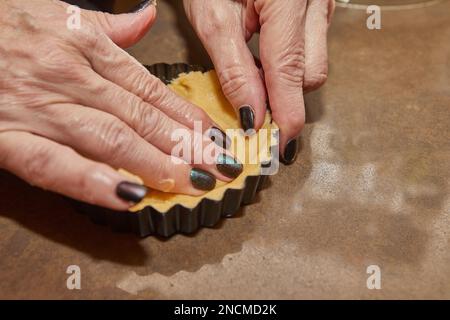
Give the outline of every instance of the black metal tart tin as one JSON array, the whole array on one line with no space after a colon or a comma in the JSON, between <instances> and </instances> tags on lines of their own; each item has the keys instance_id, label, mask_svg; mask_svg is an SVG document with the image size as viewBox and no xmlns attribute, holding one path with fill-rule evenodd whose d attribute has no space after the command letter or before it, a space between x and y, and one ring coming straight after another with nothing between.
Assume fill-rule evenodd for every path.
<instances>
[{"instance_id":1,"label":"black metal tart tin","mask_svg":"<svg viewBox=\"0 0 450 320\"><path fill-rule=\"evenodd\" d=\"M162 213L151 207L147 207L137 212L121 212L108 209L79 202L74 203L79 212L88 215L92 222L102 225L109 225L114 231L123 232L132 232L143 237L151 235L156 235L164 237L168 237L178 233L190 234L195 232L202 227L214 227L221 219L234 216L239 210L241 206L251 204L258 190L259 192L265 181L267 176L248 176L245 182L245 187L239 190L235 189L228 189L225 193L224 198L218 201L205 198L193 209L187 208L181 205L176 205L166 212Z\"/></svg>"},{"instance_id":2,"label":"black metal tart tin","mask_svg":"<svg viewBox=\"0 0 450 320\"><path fill-rule=\"evenodd\" d=\"M147 207L137 212L120 212L76 201L75 200L74 204L78 211L88 216L94 223L102 225L109 225L114 231L123 232L132 232L142 237L153 235L164 237L169 237L177 233L191 234L197 231L202 227L213 227L223 218L231 217L238 213L241 206L252 203L257 192L262 188L267 176L262 175L260 176L248 176L245 181L243 189L229 189L225 191L224 197L220 200L213 200L206 198L202 199L196 207L192 208L187 208L179 204L174 206L166 212L160 212L151 207ZM167 84L172 80L178 77L179 74L194 71L205 71L202 67L188 65L183 63L171 64L160 63L149 66L145 66L149 71Z\"/></svg>"}]
</instances>

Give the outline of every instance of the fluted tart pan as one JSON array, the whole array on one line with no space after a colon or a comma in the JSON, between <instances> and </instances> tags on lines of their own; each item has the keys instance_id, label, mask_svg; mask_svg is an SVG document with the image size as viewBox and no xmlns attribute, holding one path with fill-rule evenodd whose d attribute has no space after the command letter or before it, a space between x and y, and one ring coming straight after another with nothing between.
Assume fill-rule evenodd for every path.
<instances>
[{"instance_id":1,"label":"fluted tart pan","mask_svg":"<svg viewBox=\"0 0 450 320\"><path fill-rule=\"evenodd\" d=\"M257 193L263 186L268 177L259 171L255 174L247 175L240 186L224 187L224 191L220 197L203 197L193 205L186 205L182 200L178 203L174 203L163 210L150 202L137 207L133 212L120 212L80 202L74 202L79 212L87 215L94 223L109 226L115 231L122 232L131 232L142 237L153 235L164 237L169 237L177 233L189 234L194 233L203 227L213 227L223 218L232 217L238 213L241 207L252 203ZM159 63L150 66L146 66L149 71L168 85L182 74L186 74L192 71L205 71L202 67L189 65L184 63L170 64ZM261 168L269 166L270 162L261 163Z\"/></svg>"}]
</instances>

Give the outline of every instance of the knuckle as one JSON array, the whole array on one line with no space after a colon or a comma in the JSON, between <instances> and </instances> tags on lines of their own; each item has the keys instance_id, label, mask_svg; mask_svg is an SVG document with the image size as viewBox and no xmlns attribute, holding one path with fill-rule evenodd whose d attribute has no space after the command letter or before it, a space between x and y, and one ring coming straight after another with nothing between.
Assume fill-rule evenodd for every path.
<instances>
[{"instance_id":1,"label":"knuckle","mask_svg":"<svg viewBox=\"0 0 450 320\"><path fill-rule=\"evenodd\" d=\"M101 33L96 30L96 29L89 26L85 26L85 28L80 29L79 32L77 41L84 47L87 48L97 48L100 40Z\"/></svg>"},{"instance_id":2,"label":"knuckle","mask_svg":"<svg viewBox=\"0 0 450 320\"><path fill-rule=\"evenodd\" d=\"M125 124L119 120L110 120L104 122L100 127L100 132L99 136L101 140L100 145L100 151L106 158L114 160L121 157L125 153L129 150L130 145L133 138L133 131Z\"/></svg>"},{"instance_id":3,"label":"knuckle","mask_svg":"<svg viewBox=\"0 0 450 320\"><path fill-rule=\"evenodd\" d=\"M247 82L246 78L246 74L243 67L235 65L236 66L231 66L220 70L218 76L220 80L224 94L229 97L233 96L238 95Z\"/></svg>"},{"instance_id":4,"label":"knuckle","mask_svg":"<svg viewBox=\"0 0 450 320\"><path fill-rule=\"evenodd\" d=\"M138 96L145 101L157 105L165 98L166 90L168 90L160 80L155 77L151 75L144 69L139 69L138 73L134 77L135 81L135 88L137 88Z\"/></svg>"},{"instance_id":5,"label":"knuckle","mask_svg":"<svg viewBox=\"0 0 450 320\"><path fill-rule=\"evenodd\" d=\"M133 110L133 125L136 130L143 138L147 140L151 140L156 137L160 129L166 127L167 120L159 110L141 101L136 107L132 108Z\"/></svg>"},{"instance_id":6,"label":"knuckle","mask_svg":"<svg viewBox=\"0 0 450 320\"><path fill-rule=\"evenodd\" d=\"M277 77L285 86L300 88L303 84L304 73L305 65L304 50L299 48L297 49L286 49L276 60L278 65L270 65L268 70L273 70L277 73Z\"/></svg>"},{"instance_id":7,"label":"knuckle","mask_svg":"<svg viewBox=\"0 0 450 320\"><path fill-rule=\"evenodd\" d=\"M93 96L101 97L104 99L115 99L112 89L111 91L109 83L100 78L91 76L89 71L81 69L78 74L77 84Z\"/></svg>"},{"instance_id":8,"label":"knuckle","mask_svg":"<svg viewBox=\"0 0 450 320\"><path fill-rule=\"evenodd\" d=\"M201 39L207 39L220 33L224 30L225 26L229 25L230 20L228 16L221 11L220 10L216 10L214 6L208 6L210 5L204 7L205 15L209 19L197 19L193 21L194 28L196 29L198 34Z\"/></svg>"},{"instance_id":9,"label":"knuckle","mask_svg":"<svg viewBox=\"0 0 450 320\"><path fill-rule=\"evenodd\" d=\"M45 68L53 72L55 71L58 72L60 71L65 72L67 68L68 59L68 55L62 50L57 46L53 44L49 44L48 46L37 48L37 62Z\"/></svg>"},{"instance_id":10,"label":"knuckle","mask_svg":"<svg viewBox=\"0 0 450 320\"><path fill-rule=\"evenodd\" d=\"M90 75L90 71L83 67L67 68L62 67L59 76L62 81L71 83L73 87L82 89L97 95L104 93L104 86L101 86L100 82L96 81Z\"/></svg>"},{"instance_id":11,"label":"knuckle","mask_svg":"<svg viewBox=\"0 0 450 320\"><path fill-rule=\"evenodd\" d=\"M87 26L81 29L77 38L78 43L74 44L83 51L88 50L94 51L96 55L103 57L101 59L107 59L112 56L112 51L110 46L106 45L110 40L106 34L100 31L96 28L91 26Z\"/></svg>"},{"instance_id":12,"label":"knuckle","mask_svg":"<svg viewBox=\"0 0 450 320\"><path fill-rule=\"evenodd\" d=\"M102 165L92 164L86 167L83 174L77 176L77 180L75 181L75 185L76 189L79 193L81 200L91 203L95 203L94 197L96 193L91 191L94 187L93 182L98 172Z\"/></svg>"},{"instance_id":13,"label":"knuckle","mask_svg":"<svg viewBox=\"0 0 450 320\"><path fill-rule=\"evenodd\" d=\"M47 188L51 187L52 182L51 175L48 174L48 170L51 166L52 159L51 154L48 148L43 146L32 146L29 150L25 150L26 154L24 162L24 175L28 180L31 184L39 186L43 188Z\"/></svg>"},{"instance_id":14,"label":"knuckle","mask_svg":"<svg viewBox=\"0 0 450 320\"><path fill-rule=\"evenodd\" d=\"M55 79L55 81L74 82L79 82L86 83L86 74L84 68L79 68L80 64L69 54L57 46L49 46L49 47L40 51L38 55L37 62L40 68L36 68L36 74L39 78L47 80L50 79Z\"/></svg>"}]
</instances>

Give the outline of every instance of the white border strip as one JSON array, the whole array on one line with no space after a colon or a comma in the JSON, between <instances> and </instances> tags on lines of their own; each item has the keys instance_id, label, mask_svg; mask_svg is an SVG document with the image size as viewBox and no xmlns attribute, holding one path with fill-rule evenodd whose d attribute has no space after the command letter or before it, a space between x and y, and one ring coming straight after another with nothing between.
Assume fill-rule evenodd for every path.
<instances>
[{"instance_id":1,"label":"white border strip","mask_svg":"<svg viewBox=\"0 0 450 320\"><path fill-rule=\"evenodd\" d=\"M385 11L397 11L417 9L423 8L435 5L443 2L448 0L432 0L430 1L426 1L417 3L401 5L381 5L380 8ZM359 10L363 10L365 11L370 4L365 5L363 4L359 4L340 2L342 1L337 0L336 2L336 6L338 7L354 9ZM376 2L375 0L373 1Z\"/></svg>"}]
</instances>

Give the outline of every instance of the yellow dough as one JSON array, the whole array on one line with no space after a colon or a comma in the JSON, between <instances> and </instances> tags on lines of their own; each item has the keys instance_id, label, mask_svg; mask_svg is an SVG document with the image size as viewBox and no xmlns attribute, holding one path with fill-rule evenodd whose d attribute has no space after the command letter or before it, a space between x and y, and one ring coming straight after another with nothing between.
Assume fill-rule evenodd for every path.
<instances>
[{"instance_id":1,"label":"yellow dough","mask_svg":"<svg viewBox=\"0 0 450 320\"><path fill-rule=\"evenodd\" d=\"M222 129L237 129L241 128L239 120L235 112L223 94L215 71L210 71L205 73L199 72L191 72L187 74L182 74L169 85L171 89L194 104L200 107L207 112L214 122L218 124ZM260 148L264 154L259 154L256 161L250 163L238 156L240 154L236 148L251 143L258 143L258 135L254 135L246 138L243 136L235 135L231 145L230 151L233 152L244 165L243 173L237 178L231 182L227 183L217 180L216 188L201 196L193 196L160 192L162 191L151 190L146 198L129 211L136 212L148 206L150 206L161 212L166 212L175 205L180 204L185 207L189 208L193 208L204 198L216 200L222 199L225 191L230 188L236 189L240 189L244 188L245 180L247 176L254 176L260 174L261 167L260 163L268 160L270 147ZM272 130L277 127L271 123L271 116L267 114L264 126L269 136L266 143L273 145ZM248 151L243 151L244 157L249 158ZM244 139L239 143L238 139Z\"/></svg>"}]
</instances>

